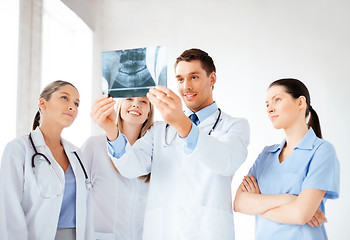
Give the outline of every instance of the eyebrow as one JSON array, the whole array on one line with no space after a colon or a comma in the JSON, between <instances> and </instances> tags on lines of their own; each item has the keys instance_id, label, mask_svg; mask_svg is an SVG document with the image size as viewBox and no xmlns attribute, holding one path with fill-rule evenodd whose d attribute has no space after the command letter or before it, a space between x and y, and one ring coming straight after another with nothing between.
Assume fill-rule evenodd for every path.
<instances>
[{"instance_id":1,"label":"eyebrow","mask_svg":"<svg viewBox=\"0 0 350 240\"><path fill-rule=\"evenodd\" d=\"M188 74L184 74L187 75L192 75L199 74L199 72L191 72ZM176 78L183 77L181 76L183 75L180 74L176 75Z\"/></svg>"},{"instance_id":2,"label":"eyebrow","mask_svg":"<svg viewBox=\"0 0 350 240\"><path fill-rule=\"evenodd\" d=\"M65 92L60 92L63 94L67 94L65 95L71 96L69 93ZM78 101L80 104L80 100L78 99L75 100Z\"/></svg>"}]
</instances>

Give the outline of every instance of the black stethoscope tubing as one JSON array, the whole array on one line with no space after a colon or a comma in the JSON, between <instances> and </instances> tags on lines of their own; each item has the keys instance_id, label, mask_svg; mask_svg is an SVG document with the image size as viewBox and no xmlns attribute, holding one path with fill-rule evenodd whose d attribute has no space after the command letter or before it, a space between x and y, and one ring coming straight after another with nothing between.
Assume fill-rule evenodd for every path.
<instances>
[{"instance_id":1,"label":"black stethoscope tubing","mask_svg":"<svg viewBox=\"0 0 350 240\"><path fill-rule=\"evenodd\" d=\"M44 157L44 158L51 166L51 163L49 159L43 154L38 152L34 144L33 140L31 136L31 133L29 133L29 138L32 146L35 152L32 157L32 168L35 168L35 164L34 161L36 156L40 156ZM74 154L78 160L83 171L85 176L85 180L88 181L88 176L84 166L80 158L76 152L77 151L73 151Z\"/></svg>"}]
</instances>

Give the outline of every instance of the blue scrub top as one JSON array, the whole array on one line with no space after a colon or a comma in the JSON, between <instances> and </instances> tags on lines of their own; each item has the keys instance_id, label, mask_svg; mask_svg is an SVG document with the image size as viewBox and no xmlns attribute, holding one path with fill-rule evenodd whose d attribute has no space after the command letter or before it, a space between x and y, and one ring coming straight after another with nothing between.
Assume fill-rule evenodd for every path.
<instances>
[{"instance_id":1,"label":"blue scrub top","mask_svg":"<svg viewBox=\"0 0 350 240\"><path fill-rule=\"evenodd\" d=\"M75 176L70 164L69 164L68 168L65 172L65 184L63 197L60 214L58 224L58 228L75 228L76 226L76 181Z\"/></svg>"},{"instance_id":2,"label":"blue scrub top","mask_svg":"<svg viewBox=\"0 0 350 240\"><path fill-rule=\"evenodd\" d=\"M339 163L333 146L328 142L322 139L317 138L312 128L310 128L291 155L281 163L279 161L279 155L285 144L285 140L280 144L265 147L249 172L257 179L261 193L264 194L290 194L299 195L302 190L307 189L314 189L325 190L326 193L319 207L325 214L325 205L326 199L335 199L339 197L340 174ZM313 239L317 240L328 239L324 225L312 228L308 224L302 225L292 225L276 223L258 215L256 218L256 240L263 240L267 239L272 240L278 240Z\"/></svg>"}]
</instances>

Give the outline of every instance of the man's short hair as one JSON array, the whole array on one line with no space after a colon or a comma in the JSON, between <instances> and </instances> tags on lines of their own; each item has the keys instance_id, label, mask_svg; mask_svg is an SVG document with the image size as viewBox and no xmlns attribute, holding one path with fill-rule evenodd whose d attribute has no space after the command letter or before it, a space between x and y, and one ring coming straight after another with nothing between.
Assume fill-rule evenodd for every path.
<instances>
[{"instance_id":1,"label":"man's short hair","mask_svg":"<svg viewBox=\"0 0 350 240\"><path fill-rule=\"evenodd\" d=\"M205 52L199 49L192 48L183 52L176 60L175 65L175 69L179 62L184 61L189 62L195 60L199 60L201 63L202 68L205 70L208 76L213 72L216 72L216 69L213 61L211 57Z\"/></svg>"}]
</instances>

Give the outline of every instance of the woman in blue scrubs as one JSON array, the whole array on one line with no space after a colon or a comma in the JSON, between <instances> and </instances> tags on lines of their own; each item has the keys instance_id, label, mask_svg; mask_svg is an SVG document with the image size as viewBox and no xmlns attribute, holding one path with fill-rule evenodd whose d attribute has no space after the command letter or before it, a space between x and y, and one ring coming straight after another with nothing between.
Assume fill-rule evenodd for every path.
<instances>
[{"instance_id":1,"label":"woman in blue scrubs","mask_svg":"<svg viewBox=\"0 0 350 240\"><path fill-rule=\"evenodd\" d=\"M310 96L306 87L301 81L294 79L280 79L270 84L266 102L268 115L275 129L283 129L285 133L285 139L279 144L265 147L256 160L248 175L243 180L237 191L234 206L235 211L256 216L256 239L294 239L327 239L324 223L326 219L324 215L325 211L325 203L327 199L335 199L339 197L339 163L333 146L323 139L317 114L310 104Z\"/></svg>"}]
</instances>

